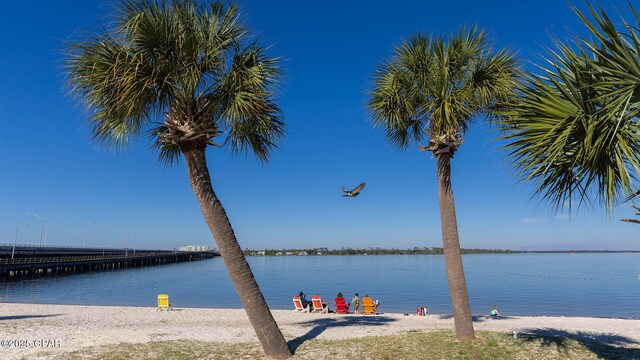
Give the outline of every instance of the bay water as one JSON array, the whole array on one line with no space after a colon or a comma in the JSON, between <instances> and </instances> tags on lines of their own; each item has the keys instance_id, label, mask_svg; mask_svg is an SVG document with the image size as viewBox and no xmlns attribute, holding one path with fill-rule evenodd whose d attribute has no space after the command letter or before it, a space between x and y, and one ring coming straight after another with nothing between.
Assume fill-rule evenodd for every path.
<instances>
[{"instance_id":1,"label":"bay water","mask_svg":"<svg viewBox=\"0 0 640 360\"><path fill-rule=\"evenodd\" d=\"M640 318L640 253L556 253L552 254L498 254L464 255L463 259L472 313L486 315L494 304L503 316L574 316ZM380 301L379 312L414 313L417 307L428 307L430 313L451 314L444 259L443 255L384 255L380 256L297 256L247 257L252 269L271 309L293 309L292 297L302 290L309 298L316 293L332 304L339 291L349 300L357 291L361 298L366 294ZM156 306L156 295L166 292L176 307L242 308L221 258L206 260L120 270L82 273L71 275L53 275L15 280L0 279L0 302L133 306Z\"/></svg>"}]
</instances>

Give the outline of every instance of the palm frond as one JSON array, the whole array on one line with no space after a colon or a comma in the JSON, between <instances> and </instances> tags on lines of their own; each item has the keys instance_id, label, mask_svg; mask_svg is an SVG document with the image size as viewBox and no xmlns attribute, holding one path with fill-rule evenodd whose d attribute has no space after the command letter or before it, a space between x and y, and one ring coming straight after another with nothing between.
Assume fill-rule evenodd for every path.
<instances>
[{"instance_id":1,"label":"palm frond","mask_svg":"<svg viewBox=\"0 0 640 360\"><path fill-rule=\"evenodd\" d=\"M82 44L76 44L70 57L67 69L70 81L71 92L75 94L86 108L94 110L90 117L94 138L99 142L114 147L126 146L128 138L138 135L143 122L147 118L156 99L156 92L149 90L149 84L153 82L153 70L146 66L141 56L132 52L129 47L112 37L106 31Z\"/></svg>"},{"instance_id":2,"label":"palm frond","mask_svg":"<svg viewBox=\"0 0 640 360\"><path fill-rule=\"evenodd\" d=\"M632 26L622 18L622 29L618 30L603 10L590 5L589 10L592 20L575 8L574 9L591 34L591 38L577 38L574 43L566 44L556 41L554 50L550 50L546 65L540 74L530 74L518 100L510 106L510 114L503 123L505 132L506 147L521 178L535 183L537 193L558 210L566 201L579 204L597 202L610 211L620 199L630 196L637 190L640 171L640 127L638 123L640 84L640 58L638 36L639 24ZM637 12L631 7L638 21Z\"/></svg>"},{"instance_id":3,"label":"palm frond","mask_svg":"<svg viewBox=\"0 0 640 360\"><path fill-rule=\"evenodd\" d=\"M152 149L158 150L158 159L160 163L168 166L176 164L180 159L182 154L179 145L173 143L169 143L161 141L157 134L166 133L168 130L166 126L164 124L154 127L149 130L149 137L155 139L152 145Z\"/></svg>"},{"instance_id":4,"label":"palm frond","mask_svg":"<svg viewBox=\"0 0 640 360\"><path fill-rule=\"evenodd\" d=\"M233 153L252 153L260 160L265 162L269 160L272 150L278 148L278 144L284 137L286 133L284 129L285 126L278 108L272 103L267 102L261 106L270 109L262 113L247 117L240 121L234 122L225 143L230 145Z\"/></svg>"},{"instance_id":5,"label":"palm frond","mask_svg":"<svg viewBox=\"0 0 640 360\"><path fill-rule=\"evenodd\" d=\"M221 119L230 131L225 144L230 145L233 153L244 153L253 152L261 161L267 161L271 151L286 134L281 111L273 99L273 88L281 75L280 70L277 65L278 59L266 56L263 49L253 43L235 55L232 64L221 85L216 92L211 94L211 100L223 104L223 111Z\"/></svg>"},{"instance_id":6,"label":"palm frond","mask_svg":"<svg viewBox=\"0 0 640 360\"><path fill-rule=\"evenodd\" d=\"M374 124L384 128L387 135L387 140L393 145L401 149L406 149L412 141L419 142L425 135L425 128L424 118L421 114L419 85L411 78L411 73L407 68L403 68L391 63L387 63L376 73L375 84L375 90L370 93L369 107L371 111ZM414 63L404 64L410 68L415 66L416 71L424 65L419 64L419 55L414 57L407 56L399 60L404 61L415 59Z\"/></svg>"}]
</instances>

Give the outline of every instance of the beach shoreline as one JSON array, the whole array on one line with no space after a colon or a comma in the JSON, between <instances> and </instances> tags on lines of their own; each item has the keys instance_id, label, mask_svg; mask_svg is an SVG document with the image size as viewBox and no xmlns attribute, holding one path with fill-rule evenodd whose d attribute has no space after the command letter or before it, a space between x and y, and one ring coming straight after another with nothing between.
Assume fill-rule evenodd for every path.
<instances>
[{"instance_id":1,"label":"beach shoreline","mask_svg":"<svg viewBox=\"0 0 640 360\"><path fill-rule=\"evenodd\" d=\"M41 358L59 355L91 347L124 343L141 343L166 340L188 340L229 343L257 342L254 332L243 309L179 308L169 311L158 311L153 307L99 306L8 303L0 303L0 340L16 340L24 342L0 348L0 357L4 359ZM453 328L453 317L446 314L434 314L423 316L386 313L377 316L298 313L290 310L272 310L274 316L287 340L291 340L305 336L309 339L326 339L331 340L396 334L417 331L426 331ZM473 318L475 330L510 332L544 331L552 334L587 337L621 347L640 348L640 320L635 319L545 316L525 317L520 316L495 318L487 316L478 316Z\"/></svg>"}]
</instances>

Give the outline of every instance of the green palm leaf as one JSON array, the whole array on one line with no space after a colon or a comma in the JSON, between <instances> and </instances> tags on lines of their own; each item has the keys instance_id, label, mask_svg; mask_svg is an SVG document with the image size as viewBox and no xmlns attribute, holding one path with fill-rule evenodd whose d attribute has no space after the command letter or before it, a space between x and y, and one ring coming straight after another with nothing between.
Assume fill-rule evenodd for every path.
<instances>
[{"instance_id":1,"label":"green palm leaf","mask_svg":"<svg viewBox=\"0 0 640 360\"><path fill-rule=\"evenodd\" d=\"M633 26L620 16L622 26L618 29L602 9L589 6L589 14L593 20L575 8L574 10L590 32L590 38L578 38L573 44L556 43L556 50L550 50L546 65L539 74L530 74L518 100L509 109L510 114L503 123L508 143L506 147L521 178L535 184L537 193L556 210L567 204L599 203L609 211L621 200L632 196L637 189L640 170L640 128L638 122L638 112L640 108L640 50L638 13L629 5L636 21Z\"/></svg>"}]
</instances>

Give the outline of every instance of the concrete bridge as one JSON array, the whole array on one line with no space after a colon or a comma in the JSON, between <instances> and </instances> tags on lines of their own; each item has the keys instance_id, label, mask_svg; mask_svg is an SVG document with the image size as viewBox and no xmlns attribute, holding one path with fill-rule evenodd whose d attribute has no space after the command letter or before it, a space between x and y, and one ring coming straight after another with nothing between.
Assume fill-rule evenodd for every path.
<instances>
[{"instance_id":1,"label":"concrete bridge","mask_svg":"<svg viewBox=\"0 0 640 360\"><path fill-rule=\"evenodd\" d=\"M133 249L95 248L73 247L21 245L17 246L6 244L0 244L0 276L12 278L29 275L40 275L54 273L70 273L82 271L108 270L142 266L157 265L187 261L208 259L221 255L215 251L185 251L163 250Z\"/></svg>"}]
</instances>

